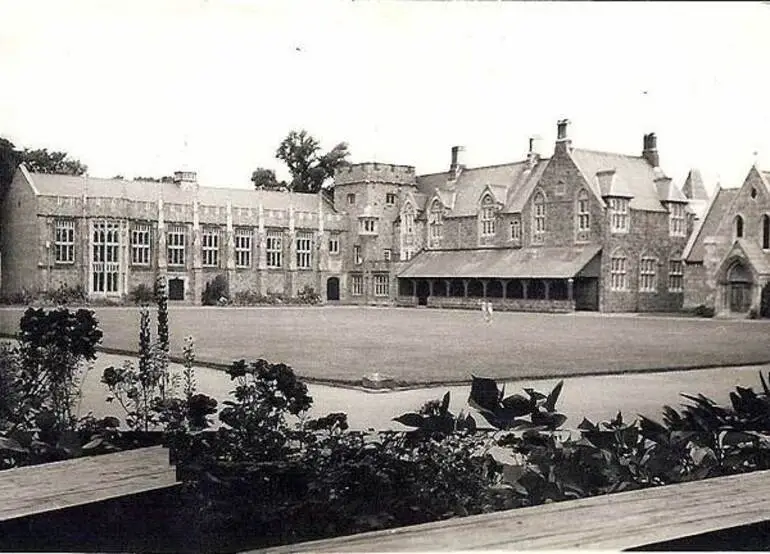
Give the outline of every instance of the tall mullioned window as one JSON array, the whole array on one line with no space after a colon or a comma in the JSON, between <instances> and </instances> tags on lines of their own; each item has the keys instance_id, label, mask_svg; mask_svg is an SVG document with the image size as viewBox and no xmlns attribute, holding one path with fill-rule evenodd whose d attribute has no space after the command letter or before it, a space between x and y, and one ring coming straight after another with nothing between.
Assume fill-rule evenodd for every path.
<instances>
[{"instance_id":1,"label":"tall mullioned window","mask_svg":"<svg viewBox=\"0 0 770 554\"><path fill-rule=\"evenodd\" d=\"M668 261L669 263L668 288L669 292L683 292L683 261L678 259Z\"/></svg>"},{"instance_id":2,"label":"tall mullioned window","mask_svg":"<svg viewBox=\"0 0 770 554\"><path fill-rule=\"evenodd\" d=\"M443 211L441 206L437 200L432 203L428 217L429 221L429 247L439 247L443 233Z\"/></svg>"},{"instance_id":3,"label":"tall mullioned window","mask_svg":"<svg viewBox=\"0 0 770 554\"><path fill-rule=\"evenodd\" d=\"M185 265L186 237L186 230L184 226L170 226L167 233L167 262L169 266L181 266Z\"/></svg>"},{"instance_id":4,"label":"tall mullioned window","mask_svg":"<svg viewBox=\"0 0 770 554\"><path fill-rule=\"evenodd\" d=\"M280 231L268 231L267 236L266 252L267 264L268 268L280 268L282 265L282 235Z\"/></svg>"},{"instance_id":5,"label":"tall mullioned window","mask_svg":"<svg viewBox=\"0 0 770 554\"><path fill-rule=\"evenodd\" d=\"M410 235L414 233L414 227L415 215L413 206L411 204L407 204L404 208L403 219L403 224L405 233Z\"/></svg>"},{"instance_id":6,"label":"tall mullioned window","mask_svg":"<svg viewBox=\"0 0 770 554\"><path fill-rule=\"evenodd\" d=\"M247 268L251 267L252 243L252 234L250 229L235 229L235 266L239 268Z\"/></svg>"},{"instance_id":7,"label":"tall mullioned window","mask_svg":"<svg viewBox=\"0 0 770 554\"><path fill-rule=\"evenodd\" d=\"M684 237L686 233L685 216L685 204L670 203L669 206L669 226L670 236L679 237Z\"/></svg>"},{"instance_id":8,"label":"tall mullioned window","mask_svg":"<svg viewBox=\"0 0 770 554\"><path fill-rule=\"evenodd\" d=\"M656 292L657 288L657 259L653 257L642 257L640 261L639 272L639 288L640 292Z\"/></svg>"},{"instance_id":9,"label":"tall mullioned window","mask_svg":"<svg viewBox=\"0 0 770 554\"><path fill-rule=\"evenodd\" d=\"M205 267L219 267L219 234L218 229L208 228L203 230L202 235L202 265Z\"/></svg>"},{"instance_id":10,"label":"tall mullioned window","mask_svg":"<svg viewBox=\"0 0 770 554\"><path fill-rule=\"evenodd\" d=\"M541 243L543 242L546 229L546 208L545 197L542 192L538 192L535 196L533 202L533 219L532 238L534 243Z\"/></svg>"},{"instance_id":11,"label":"tall mullioned window","mask_svg":"<svg viewBox=\"0 0 770 554\"><path fill-rule=\"evenodd\" d=\"M577 200L578 231L585 232L583 231L590 231L589 199L587 191L581 190L578 195Z\"/></svg>"},{"instance_id":12,"label":"tall mullioned window","mask_svg":"<svg viewBox=\"0 0 770 554\"><path fill-rule=\"evenodd\" d=\"M55 258L55 263L74 263L74 247L75 241L74 236L75 222L72 220L57 220L55 223L55 238L54 242Z\"/></svg>"},{"instance_id":13,"label":"tall mullioned window","mask_svg":"<svg viewBox=\"0 0 770 554\"><path fill-rule=\"evenodd\" d=\"M150 244L151 230L150 225L144 224L136 224L131 230L131 265L146 266L150 265Z\"/></svg>"},{"instance_id":14,"label":"tall mullioned window","mask_svg":"<svg viewBox=\"0 0 770 554\"><path fill-rule=\"evenodd\" d=\"M354 252L353 250L354 262L356 264L361 264L363 260L362 261L361 249L360 245L354 245Z\"/></svg>"},{"instance_id":15,"label":"tall mullioned window","mask_svg":"<svg viewBox=\"0 0 770 554\"><path fill-rule=\"evenodd\" d=\"M510 236L511 240L518 241L521 239L521 225L519 220L517 219L510 222Z\"/></svg>"},{"instance_id":16,"label":"tall mullioned window","mask_svg":"<svg viewBox=\"0 0 770 554\"><path fill-rule=\"evenodd\" d=\"M611 290L622 291L627 290L627 258L622 254L614 254L611 258Z\"/></svg>"},{"instance_id":17,"label":"tall mullioned window","mask_svg":"<svg viewBox=\"0 0 770 554\"><path fill-rule=\"evenodd\" d=\"M310 269L312 262L312 234L307 232L297 233L296 244L297 269Z\"/></svg>"},{"instance_id":18,"label":"tall mullioned window","mask_svg":"<svg viewBox=\"0 0 770 554\"><path fill-rule=\"evenodd\" d=\"M624 233L629 231L629 198L624 198L614 197L609 199L609 205L611 216L611 229L613 233Z\"/></svg>"},{"instance_id":19,"label":"tall mullioned window","mask_svg":"<svg viewBox=\"0 0 770 554\"><path fill-rule=\"evenodd\" d=\"M363 281L363 275L351 275L350 291L353 296L359 296L363 295L363 288L364 290Z\"/></svg>"},{"instance_id":20,"label":"tall mullioned window","mask_svg":"<svg viewBox=\"0 0 770 554\"><path fill-rule=\"evenodd\" d=\"M120 248L119 223L112 221L94 221L93 225L92 248L92 293L119 293L119 254Z\"/></svg>"},{"instance_id":21,"label":"tall mullioned window","mask_svg":"<svg viewBox=\"0 0 770 554\"><path fill-rule=\"evenodd\" d=\"M381 297L385 297L389 296L389 276L386 274L374 274L374 296Z\"/></svg>"},{"instance_id":22,"label":"tall mullioned window","mask_svg":"<svg viewBox=\"0 0 770 554\"><path fill-rule=\"evenodd\" d=\"M487 237L495 235L495 210L491 196L485 196L482 202L480 217L481 225L481 235Z\"/></svg>"}]
</instances>

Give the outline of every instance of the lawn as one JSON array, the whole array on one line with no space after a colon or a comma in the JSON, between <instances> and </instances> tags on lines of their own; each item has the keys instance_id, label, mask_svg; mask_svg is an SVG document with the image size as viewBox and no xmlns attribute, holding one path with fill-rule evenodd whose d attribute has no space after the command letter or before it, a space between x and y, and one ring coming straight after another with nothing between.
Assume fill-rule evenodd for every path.
<instances>
[{"instance_id":1,"label":"lawn","mask_svg":"<svg viewBox=\"0 0 770 554\"><path fill-rule=\"evenodd\" d=\"M721 320L619 316L588 314L559 315L498 312L488 325L476 311L351 307L293 308L212 308L172 307L170 313L172 353L180 355L185 335L193 335L198 360L227 363L240 358L287 362L303 377L324 381L358 381L365 373L380 372L414 384L464 382L473 374L505 379L531 378L628 371L770 363L770 321ZM103 346L135 351L138 334L138 308L96 308L97 317L105 334ZM15 333L22 309L0 309L0 332Z\"/></svg>"}]
</instances>

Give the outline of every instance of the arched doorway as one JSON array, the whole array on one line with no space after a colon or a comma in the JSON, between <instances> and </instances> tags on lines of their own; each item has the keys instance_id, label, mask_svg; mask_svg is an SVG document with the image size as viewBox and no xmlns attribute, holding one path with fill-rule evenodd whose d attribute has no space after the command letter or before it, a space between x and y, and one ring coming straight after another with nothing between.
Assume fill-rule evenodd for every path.
<instances>
[{"instance_id":1,"label":"arched doorway","mask_svg":"<svg viewBox=\"0 0 770 554\"><path fill-rule=\"evenodd\" d=\"M740 262L736 262L727 272L727 278L729 290L729 306L731 312L742 313L748 312L751 306L752 296L752 278L749 269Z\"/></svg>"},{"instance_id":2,"label":"arched doorway","mask_svg":"<svg viewBox=\"0 0 770 554\"><path fill-rule=\"evenodd\" d=\"M326 293L327 301L339 301L340 297L340 292L339 277L330 277L327 281L326 289Z\"/></svg>"}]
</instances>

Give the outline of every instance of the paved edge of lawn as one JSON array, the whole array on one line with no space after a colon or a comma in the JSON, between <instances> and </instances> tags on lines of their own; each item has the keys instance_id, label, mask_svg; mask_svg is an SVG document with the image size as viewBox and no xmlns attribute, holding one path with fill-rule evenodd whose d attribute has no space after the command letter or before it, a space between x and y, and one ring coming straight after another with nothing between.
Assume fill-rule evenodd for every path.
<instances>
[{"instance_id":1,"label":"paved edge of lawn","mask_svg":"<svg viewBox=\"0 0 770 554\"><path fill-rule=\"evenodd\" d=\"M515 382L537 380L564 379L580 377L605 376L683 371L691 371L713 369L723 367L747 367L765 365L770 365L770 358L763 360L725 364L678 365L633 369L576 371L565 373L524 373L514 376L494 377L497 382ZM357 390L375 394L451 386L469 386L472 381L470 377L466 379L426 381L395 381L395 385L391 387L373 388L361 386L362 376L355 379L343 379L321 378L304 375L297 370L297 374L305 383ZM219 361L195 358L195 366L224 371L229 368L229 364ZM137 357L137 351L101 346L96 349L106 354L133 357ZM173 355L169 357L172 363L180 364L184 361L182 357ZM480 373L477 377L486 377Z\"/></svg>"}]
</instances>

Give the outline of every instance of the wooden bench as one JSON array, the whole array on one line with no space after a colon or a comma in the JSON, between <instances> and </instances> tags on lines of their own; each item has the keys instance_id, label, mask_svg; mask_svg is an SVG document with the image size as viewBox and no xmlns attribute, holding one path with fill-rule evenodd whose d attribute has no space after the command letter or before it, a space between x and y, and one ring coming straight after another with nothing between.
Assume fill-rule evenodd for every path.
<instances>
[{"instance_id":1,"label":"wooden bench","mask_svg":"<svg viewBox=\"0 0 770 554\"><path fill-rule=\"evenodd\" d=\"M14 519L160 489L177 486L175 468L169 464L169 454L166 448L158 446L115 453L0 471L0 522Z\"/></svg>"},{"instance_id":2,"label":"wooden bench","mask_svg":"<svg viewBox=\"0 0 770 554\"><path fill-rule=\"evenodd\" d=\"M752 473L563 502L382 531L261 550L269 553L328 552L446 551L483 550L506 551L536 549L559 550L577 548L623 550L761 522L770 520L770 470Z\"/></svg>"}]
</instances>

